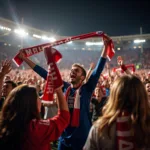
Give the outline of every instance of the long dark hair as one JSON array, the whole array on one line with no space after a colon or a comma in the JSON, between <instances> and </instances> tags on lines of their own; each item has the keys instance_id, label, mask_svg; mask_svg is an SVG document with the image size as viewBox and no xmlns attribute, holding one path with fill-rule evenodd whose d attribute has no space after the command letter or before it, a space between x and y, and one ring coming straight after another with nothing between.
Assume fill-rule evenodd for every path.
<instances>
[{"instance_id":1,"label":"long dark hair","mask_svg":"<svg viewBox=\"0 0 150 150\"><path fill-rule=\"evenodd\" d=\"M32 119L40 119L40 115L38 111L37 104L37 100L38 96L35 88L34 87L30 87L27 85L20 85L11 91L11 93L10 93L5 101L0 114L0 146L1 148L4 147L4 149L14 149L16 150L22 148L20 147L22 142L24 133L27 127L27 126Z\"/></svg>"}]
</instances>

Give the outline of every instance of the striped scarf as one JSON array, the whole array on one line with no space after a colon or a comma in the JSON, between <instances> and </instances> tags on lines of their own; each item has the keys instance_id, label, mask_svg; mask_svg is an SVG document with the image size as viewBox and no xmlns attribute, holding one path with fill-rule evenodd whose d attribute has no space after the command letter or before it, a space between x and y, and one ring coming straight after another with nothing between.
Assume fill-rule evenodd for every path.
<instances>
[{"instance_id":1,"label":"striped scarf","mask_svg":"<svg viewBox=\"0 0 150 150\"><path fill-rule=\"evenodd\" d=\"M78 127L79 126L80 114L80 88L78 88L75 93L74 100L74 108L71 120L71 126L74 127ZM68 101L69 96L71 88L71 87L70 85L67 89L65 96L66 96L66 100Z\"/></svg>"},{"instance_id":2,"label":"striped scarf","mask_svg":"<svg viewBox=\"0 0 150 150\"><path fill-rule=\"evenodd\" d=\"M117 142L117 150L135 150L135 145L133 141L134 137L132 134L131 129L131 125L129 123L130 118L130 114L126 111L122 111L119 115L116 122Z\"/></svg>"}]
</instances>

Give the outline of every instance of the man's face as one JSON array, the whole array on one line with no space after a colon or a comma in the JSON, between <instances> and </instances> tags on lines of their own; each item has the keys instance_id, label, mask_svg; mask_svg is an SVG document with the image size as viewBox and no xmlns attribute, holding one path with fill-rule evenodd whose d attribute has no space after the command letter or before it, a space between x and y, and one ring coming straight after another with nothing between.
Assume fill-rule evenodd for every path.
<instances>
[{"instance_id":1,"label":"man's face","mask_svg":"<svg viewBox=\"0 0 150 150\"><path fill-rule=\"evenodd\" d=\"M13 88L11 83L4 83L3 88L3 96L7 97L9 93L10 93Z\"/></svg>"},{"instance_id":2,"label":"man's face","mask_svg":"<svg viewBox=\"0 0 150 150\"><path fill-rule=\"evenodd\" d=\"M77 84L83 80L84 78L84 76L82 74L82 69L80 67L74 66L71 68L70 75L70 82L73 84Z\"/></svg>"},{"instance_id":3,"label":"man's face","mask_svg":"<svg viewBox=\"0 0 150 150\"><path fill-rule=\"evenodd\" d=\"M148 94L149 97L150 95L150 83L147 83L146 86L146 90Z\"/></svg>"}]
</instances>

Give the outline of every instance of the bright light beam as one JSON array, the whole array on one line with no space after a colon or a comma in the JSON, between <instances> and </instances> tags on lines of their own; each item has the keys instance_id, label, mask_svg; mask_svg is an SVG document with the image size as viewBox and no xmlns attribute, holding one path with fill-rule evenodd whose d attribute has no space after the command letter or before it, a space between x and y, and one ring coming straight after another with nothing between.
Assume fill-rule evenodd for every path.
<instances>
[{"instance_id":1,"label":"bright light beam","mask_svg":"<svg viewBox=\"0 0 150 150\"><path fill-rule=\"evenodd\" d=\"M15 29L14 32L22 37L24 37L28 35L29 34L22 29Z\"/></svg>"},{"instance_id":2,"label":"bright light beam","mask_svg":"<svg viewBox=\"0 0 150 150\"><path fill-rule=\"evenodd\" d=\"M100 46L98 45L102 46L103 44L103 42L87 42L85 43L88 47L89 46L95 45Z\"/></svg>"},{"instance_id":3,"label":"bright light beam","mask_svg":"<svg viewBox=\"0 0 150 150\"><path fill-rule=\"evenodd\" d=\"M144 39L136 39L138 40L134 40L134 43L138 44L136 43L143 43L147 41Z\"/></svg>"}]
</instances>

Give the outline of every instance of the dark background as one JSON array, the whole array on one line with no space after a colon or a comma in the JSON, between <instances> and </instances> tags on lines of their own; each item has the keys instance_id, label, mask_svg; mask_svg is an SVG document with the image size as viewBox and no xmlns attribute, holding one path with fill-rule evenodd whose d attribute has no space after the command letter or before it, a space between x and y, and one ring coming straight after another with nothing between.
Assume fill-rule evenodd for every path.
<instances>
[{"instance_id":1,"label":"dark background","mask_svg":"<svg viewBox=\"0 0 150 150\"><path fill-rule=\"evenodd\" d=\"M143 33L150 33L150 0L117 0L119 1L113 0L0 0L0 17L12 20L16 22L21 22L21 18L24 17L24 24L43 30L49 31L62 35L67 36L80 34L100 30L104 31L112 36L123 35L140 34L140 27L144 28L143 29Z\"/></svg>"}]
</instances>

